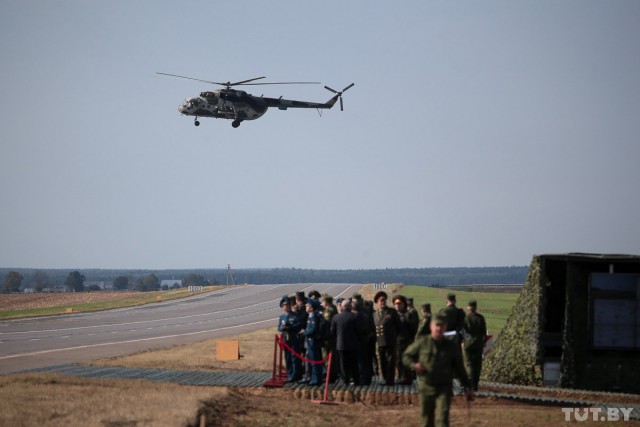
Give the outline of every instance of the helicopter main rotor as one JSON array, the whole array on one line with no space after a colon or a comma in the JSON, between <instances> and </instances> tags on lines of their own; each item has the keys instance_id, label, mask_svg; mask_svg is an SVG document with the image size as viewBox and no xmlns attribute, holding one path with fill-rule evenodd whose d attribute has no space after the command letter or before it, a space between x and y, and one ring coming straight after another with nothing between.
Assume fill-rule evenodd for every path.
<instances>
[{"instance_id":1,"label":"helicopter main rotor","mask_svg":"<svg viewBox=\"0 0 640 427\"><path fill-rule=\"evenodd\" d=\"M211 81L189 77L171 74L166 73L156 72L156 74L179 78L193 80L205 83L223 86L227 89L229 89L234 86L247 85L273 85L296 84L320 84L320 82L273 82L253 83L249 83L256 80L264 79L266 77L258 77L236 82L231 82L229 81L225 83Z\"/></svg>"}]
</instances>

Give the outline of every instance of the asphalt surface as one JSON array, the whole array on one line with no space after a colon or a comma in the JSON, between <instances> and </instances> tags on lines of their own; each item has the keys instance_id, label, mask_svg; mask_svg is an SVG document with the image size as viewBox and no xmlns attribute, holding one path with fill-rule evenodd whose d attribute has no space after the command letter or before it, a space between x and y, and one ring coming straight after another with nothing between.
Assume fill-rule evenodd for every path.
<instances>
[{"instance_id":1,"label":"asphalt surface","mask_svg":"<svg viewBox=\"0 0 640 427\"><path fill-rule=\"evenodd\" d=\"M275 326L281 311L279 304L281 296L295 292L315 289L322 293L326 292L334 297L350 296L362 286L357 284L306 284L250 285L228 288L183 299L146 305L138 307L83 314L69 314L61 316L4 321L0 322L0 374L55 365L86 362L95 359L125 355L140 351L230 336Z\"/></svg>"}]
</instances>

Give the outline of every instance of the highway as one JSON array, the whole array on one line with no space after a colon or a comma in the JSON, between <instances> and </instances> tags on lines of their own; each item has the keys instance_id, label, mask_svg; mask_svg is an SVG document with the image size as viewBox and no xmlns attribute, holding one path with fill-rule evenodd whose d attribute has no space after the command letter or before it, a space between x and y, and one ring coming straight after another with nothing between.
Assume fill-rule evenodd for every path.
<instances>
[{"instance_id":1,"label":"highway","mask_svg":"<svg viewBox=\"0 0 640 427\"><path fill-rule=\"evenodd\" d=\"M304 284L237 286L178 300L156 303L137 307L82 314L67 314L59 316L0 321L0 375L23 370L61 364L87 362L95 359L126 355L136 352L211 339L231 336L277 325L277 318L281 313L279 302L282 296L298 291L308 292L313 289L337 297L349 297L361 288L360 284Z\"/></svg>"}]
</instances>

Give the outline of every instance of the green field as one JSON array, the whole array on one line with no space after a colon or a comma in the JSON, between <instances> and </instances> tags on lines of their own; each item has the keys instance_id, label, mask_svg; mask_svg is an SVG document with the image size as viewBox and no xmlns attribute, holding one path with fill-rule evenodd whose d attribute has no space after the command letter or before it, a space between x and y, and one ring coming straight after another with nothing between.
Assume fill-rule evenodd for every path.
<instances>
[{"instance_id":1,"label":"green field","mask_svg":"<svg viewBox=\"0 0 640 427\"><path fill-rule=\"evenodd\" d=\"M519 294L517 293L500 293L478 292L454 291L444 288L437 288L418 286L404 286L399 293L405 296L414 298L414 305L419 311L421 305L425 303L430 303L432 308L432 313L436 312L445 306L447 294L452 293L456 294L458 307L465 309L469 300L475 299L478 303L478 312L484 316L487 322L488 334L495 334L501 330L510 314Z\"/></svg>"}]
</instances>

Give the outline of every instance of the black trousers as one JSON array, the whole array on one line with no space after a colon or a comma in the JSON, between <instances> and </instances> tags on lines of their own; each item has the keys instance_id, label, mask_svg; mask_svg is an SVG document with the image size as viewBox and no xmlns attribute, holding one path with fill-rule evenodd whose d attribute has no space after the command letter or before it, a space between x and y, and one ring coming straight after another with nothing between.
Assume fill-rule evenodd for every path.
<instances>
[{"instance_id":1,"label":"black trousers","mask_svg":"<svg viewBox=\"0 0 640 427\"><path fill-rule=\"evenodd\" d=\"M342 376L345 383L352 381L357 385L361 384L358 369L358 354L357 350L339 350L340 358L340 367Z\"/></svg>"},{"instance_id":2,"label":"black trousers","mask_svg":"<svg viewBox=\"0 0 640 427\"><path fill-rule=\"evenodd\" d=\"M379 364L379 374L384 380L387 385L395 385L395 375L397 351L397 345L389 345L387 346L377 346L377 353Z\"/></svg>"}]
</instances>

